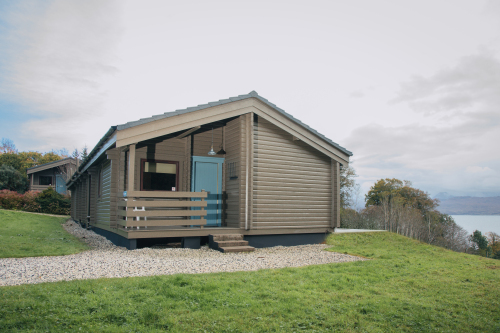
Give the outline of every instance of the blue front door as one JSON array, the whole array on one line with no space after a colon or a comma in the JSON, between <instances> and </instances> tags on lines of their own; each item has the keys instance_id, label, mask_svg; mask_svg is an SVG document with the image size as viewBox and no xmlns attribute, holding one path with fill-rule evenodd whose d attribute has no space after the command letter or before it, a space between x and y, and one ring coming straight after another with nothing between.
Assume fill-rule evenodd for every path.
<instances>
[{"instance_id":1,"label":"blue front door","mask_svg":"<svg viewBox=\"0 0 500 333\"><path fill-rule=\"evenodd\" d=\"M206 218L207 222L207 226L221 226L222 188L222 170L224 158L192 156L192 168L191 191L196 192L201 192L202 189L208 192L207 199L207 214Z\"/></svg>"},{"instance_id":2,"label":"blue front door","mask_svg":"<svg viewBox=\"0 0 500 333\"><path fill-rule=\"evenodd\" d=\"M66 194L66 185L64 179L62 175L56 175L56 191L61 194Z\"/></svg>"}]
</instances>

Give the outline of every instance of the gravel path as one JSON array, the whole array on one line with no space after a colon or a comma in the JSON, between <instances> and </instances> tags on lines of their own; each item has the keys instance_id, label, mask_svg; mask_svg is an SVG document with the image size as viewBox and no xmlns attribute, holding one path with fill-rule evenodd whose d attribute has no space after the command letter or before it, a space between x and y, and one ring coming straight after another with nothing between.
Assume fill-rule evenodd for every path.
<instances>
[{"instance_id":1,"label":"gravel path","mask_svg":"<svg viewBox=\"0 0 500 333\"><path fill-rule=\"evenodd\" d=\"M166 275L181 273L195 274L202 273L244 271L250 271L273 268L296 267L320 264L348 262L366 259L328 251L323 251L328 245L308 245L289 247L277 247L258 249L254 252L248 253L230 253L226 254L210 249L206 245L199 250L175 248L155 249L147 248L130 251L120 247L115 246L105 238L90 231L86 230L69 220L64 226L68 231L91 245L95 249L74 255L45 257L13 258L0 259L0 286L41 283L68 280L143 276Z\"/></svg>"}]
</instances>

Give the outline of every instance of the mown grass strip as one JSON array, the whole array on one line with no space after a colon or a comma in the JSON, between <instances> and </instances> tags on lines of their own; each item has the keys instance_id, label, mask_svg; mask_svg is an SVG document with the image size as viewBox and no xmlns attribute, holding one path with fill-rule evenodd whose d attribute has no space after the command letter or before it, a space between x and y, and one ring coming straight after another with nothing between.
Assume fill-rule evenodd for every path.
<instances>
[{"instance_id":1,"label":"mown grass strip","mask_svg":"<svg viewBox=\"0 0 500 333\"><path fill-rule=\"evenodd\" d=\"M4 210L0 210L0 258L9 258L64 255L77 253L89 249L87 245L65 231L61 225L67 220L67 217L56 217L29 213Z\"/></svg>"},{"instance_id":2,"label":"mown grass strip","mask_svg":"<svg viewBox=\"0 0 500 333\"><path fill-rule=\"evenodd\" d=\"M0 327L7 331L20 331L147 332L298 332L302 331L313 332L500 332L500 263L494 260L449 251L428 245L391 233L334 234L327 239L334 251L361 255L373 259L368 261L251 272L164 276L63 282L0 288Z\"/></svg>"}]
</instances>

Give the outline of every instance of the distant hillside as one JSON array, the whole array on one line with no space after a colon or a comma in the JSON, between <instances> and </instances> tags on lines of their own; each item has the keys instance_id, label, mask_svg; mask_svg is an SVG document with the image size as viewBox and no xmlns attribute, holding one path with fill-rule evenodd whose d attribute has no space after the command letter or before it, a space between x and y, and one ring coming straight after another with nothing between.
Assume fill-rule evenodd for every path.
<instances>
[{"instance_id":1,"label":"distant hillside","mask_svg":"<svg viewBox=\"0 0 500 333\"><path fill-rule=\"evenodd\" d=\"M445 199L441 197L440 202L438 209L441 213L452 215L500 215L500 197L450 197L449 199Z\"/></svg>"}]
</instances>

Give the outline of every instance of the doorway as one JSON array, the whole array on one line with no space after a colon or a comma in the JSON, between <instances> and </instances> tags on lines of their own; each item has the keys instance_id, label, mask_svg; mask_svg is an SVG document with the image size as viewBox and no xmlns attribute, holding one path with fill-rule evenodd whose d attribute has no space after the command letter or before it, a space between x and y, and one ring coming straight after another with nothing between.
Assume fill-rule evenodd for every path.
<instances>
[{"instance_id":1,"label":"doorway","mask_svg":"<svg viewBox=\"0 0 500 333\"><path fill-rule=\"evenodd\" d=\"M201 192L202 189L209 193L206 198L207 204L206 226L221 226L222 208L222 171L224 160L224 158L197 156L192 156L192 167L191 190L193 192Z\"/></svg>"}]
</instances>

